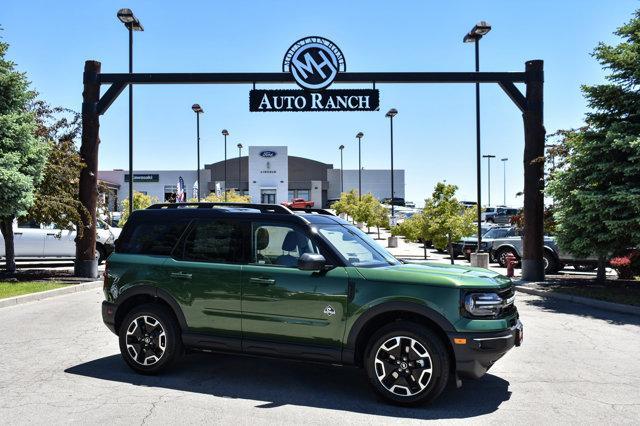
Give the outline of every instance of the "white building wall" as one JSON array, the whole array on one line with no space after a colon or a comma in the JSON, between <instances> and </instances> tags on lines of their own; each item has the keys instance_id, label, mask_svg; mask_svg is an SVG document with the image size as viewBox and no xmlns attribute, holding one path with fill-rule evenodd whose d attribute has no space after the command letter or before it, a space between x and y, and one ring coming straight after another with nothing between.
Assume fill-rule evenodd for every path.
<instances>
[{"instance_id":1,"label":"white building wall","mask_svg":"<svg viewBox=\"0 0 640 426\"><path fill-rule=\"evenodd\" d=\"M391 174L390 170L382 170L364 169L362 172L362 194L371 193L378 199L387 198L391 197ZM341 188L340 181L340 169L328 169L328 178L329 186L327 194L329 199L335 199L340 197ZM397 168L394 172L394 187L395 197L400 198L405 198L405 171ZM353 189L358 191L358 170L352 170L344 169L344 191L348 192Z\"/></svg>"},{"instance_id":2,"label":"white building wall","mask_svg":"<svg viewBox=\"0 0 640 426\"><path fill-rule=\"evenodd\" d=\"M158 182L133 182L134 192L142 192L153 197L157 198L158 202L164 202L164 192L165 186L177 186L178 178L181 176L184 180L187 192L187 199L193 196L194 185L197 180L195 171L188 170L153 171L147 170L134 170L134 175L145 175L158 174ZM122 201L129 198L129 183L125 181L125 175L128 175L128 171L120 170L98 171L98 179L104 181L120 186L117 192L117 196L118 202L117 211L122 211ZM207 184L210 180L210 171L203 168L200 172L200 179L202 187L200 194L202 198L207 196Z\"/></svg>"},{"instance_id":3,"label":"white building wall","mask_svg":"<svg viewBox=\"0 0 640 426\"><path fill-rule=\"evenodd\" d=\"M252 202L260 203L262 190L276 189L276 203L286 202L288 198L288 154L286 146L249 146L249 192Z\"/></svg>"}]
</instances>

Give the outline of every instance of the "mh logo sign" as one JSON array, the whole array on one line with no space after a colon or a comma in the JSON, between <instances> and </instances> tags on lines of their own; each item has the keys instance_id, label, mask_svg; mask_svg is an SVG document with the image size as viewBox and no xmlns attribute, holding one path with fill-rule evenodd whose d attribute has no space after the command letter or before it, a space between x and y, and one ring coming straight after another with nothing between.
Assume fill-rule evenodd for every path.
<instances>
[{"instance_id":1,"label":"mh logo sign","mask_svg":"<svg viewBox=\"0 0 640 426\"><path fill-rule=\"evenodd\" d=\"M287 50L283 62L283 72L291 72L298 85L304 89L312 91L317 91L325 89L332 83L339 72L346 71L346 63L343 55L341 51L334 43L327 39L320 37L315 36L303 38L297 41Z\"/></svg>"}]
</instances>

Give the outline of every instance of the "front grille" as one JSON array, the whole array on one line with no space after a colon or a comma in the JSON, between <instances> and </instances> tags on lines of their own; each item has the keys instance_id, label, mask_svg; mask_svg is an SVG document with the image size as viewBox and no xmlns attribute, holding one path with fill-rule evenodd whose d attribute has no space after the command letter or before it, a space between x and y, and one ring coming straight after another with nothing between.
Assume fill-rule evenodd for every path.
<instances>
[{"instance_id":1,"label":"front grille","mask_svg":"<svg viewBox=\"0 0 640 426\"><path fill-rule=\"evenodd\" d=\"M517 312L517 308L516 308L514 303L515 299L515 286L512 284L507 288L497 291L497 293L503 300L505 304L510 300L512 301L503 308L500 312L499 318L503 318L508 317L512 315Z\"/></svg>"}]
</instances>

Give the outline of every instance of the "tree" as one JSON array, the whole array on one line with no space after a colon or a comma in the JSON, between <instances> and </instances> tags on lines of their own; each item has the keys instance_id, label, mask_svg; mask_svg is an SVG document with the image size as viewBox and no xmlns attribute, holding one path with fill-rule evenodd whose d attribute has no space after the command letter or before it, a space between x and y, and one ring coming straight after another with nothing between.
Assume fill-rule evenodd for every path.
<instances>
[{"instance_id":1,"label":"tree","mask_svg":"<svg viewBox=\"0 0 640 426\"><path fill-rule=\"evenodd\" d=\"M427 259L427 246L426 242L429 237L428 230L423 213L417 213L395 226L391 231L392 235L399 235L405 237L406 240L413 242L423 241L424 259Z\"/></svg>"},{"instance_id":2,"label":"tree","mask_svg":"<svg viewBox=\"0 0 640 426\"><path fill-rule=\"evenodd\" d=\"M350 191L341 193L340 199L335 203L334 203L333 207L338 214L345 214L353 218L355 211L357 207L359 197L355 189Z\"/></svg>"},{"instance_id":3,"label":"tree","mask_svg":"<svg viewBox=\"0 0 640 426\"><path fill-rule=\"evenodd\" d=\"M75 144L76 139L80 136L81 126L80 114L73 111L59 107L53 108L43 101L36 101L33 106L38 127L37 135L48 141L50 151L45 165L43 179L36 189L34 204L29 210L28 216L38 222L55 224L58 229L77 229L80 237L83 231L83 215L88 223L89 212L80 202L78 198L80 171L84 165Z\"/></svg>"},{"instance_id":4,"label":"tree","mask_svg":"<svg viewBox=\"0 0 640 426\"><path fill-rule=\"evenodd\" d=\"M227 202L236 203L250 203L252 198L248 195L242 195L237 193L233 188L227 191ZM224 202L224 195L219 196L214 193L210 193L203 201L208 202Z\"/></svg>"},{"instance_id":5,"label":"tree","mask_svg":"<svg viewBox=\"0 0 640 426\"><path fill-rule=\"evenodd\" d=\"M436 185L431 198L425 200L425 206L423 212L424 239L432 241L435 247L441 249L448 248L450 254L451 264L454 264L453 248L452 243L460 239L465 236L473 233L475 228L474 221L474 208L463 208L455 197L455 193L459 187L439 182Z\"/></svg>"},{"instance_id":6,"label":"tree","mask_svg":"<svg viewBox=\"0 0 640 426\"><path fill-rule=\"evenodd\" d=\"M147 208L153 204L158 203L157 197L147 195L140 192L134 191L133 200L133 210L138 210ZM128 197L122 201L122 215L118 225L120 227L124 226L129 217L129 201Z\"/></svg>"},{"instance_id":7,"label":"tree","mask_svg":"<svg viewBox=\"0 0 640 426\"><path fill-rule=\"evenodd\" d=\"M0 230L4 239L7 274L14 274L16 269L13 233L13 222L15 218L25 215L34 202L35 189L42 179L44 166L47 156L48 146L37 134L37 125L34 113L28 110L37 93L29 89L29 83L24 73L16 71L14 63L5 58L9 44L0 41Z\"/></svg>"},{"instance_id":8,"label":"tree","mask_svg":"<svg viewBox=\"0 0 640 426\"><path fill-rule=\"evenodd\" d=\"M366 193L368 194L363 195L359 201L356 205L354 218L357 222L361 222L367 225L367 233L370 233L370 228L375 225L375 214L376 206L381 203L370 193Z\"/></svg>"},{"instance_id":9,"label":"tree","mask_svg":"<svg viewBox=\"0 0 640 426\"><path fill-rule=\"evenodd\" d=\"M586 126L579 129L567 130L558 134L561 155L548 185L548 192L554 199L556 230L559 245L564 249L578 256L598 255L599 260L597 280L605 280L606 259L611 255L638 245L640 240L640 9L630 21L615 32L624 41L614 46L601 43L596 47L593 55L609 73L606 84L581 86L591 111L586 114Z\"/></svg>"},{"instance_id":10,"label":"tree","mask_svg":"<svg viewBox=\"0 0 640 426\"><path fill-rule=\"evenodd\" d=\"M372 226L376 226L377 230L377 239L381 239L380 234L380 227L387 228L389 227L389 212L379 201L374 208Z\"/></svg>"}]
</instances>

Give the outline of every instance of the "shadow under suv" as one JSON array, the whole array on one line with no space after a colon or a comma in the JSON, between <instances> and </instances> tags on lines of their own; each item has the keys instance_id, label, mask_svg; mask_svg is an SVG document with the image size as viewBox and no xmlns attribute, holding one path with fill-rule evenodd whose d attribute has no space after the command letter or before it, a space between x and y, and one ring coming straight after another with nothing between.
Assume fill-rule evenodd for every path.
<instances>
[{"instance_id":1,"label":"shadow under suv","mask_svg":"<svg viewBox=\"0 0 640 426\"><path fill-rule=\"evenodd\" d=\"M296 212L278 205L207 203L157 205L132 213L106 265L102 311L104 323L119 337L120 349L125 362L138 373L153 374L171 365L186 349L254 354L359 366L365 370L374 391L391 402L402 404L426 403L437 397L450 379L481 377L503 354L522 341L522 326L518 318L513 286L509 279L488 270L439 264L409 264L399 261L356 227L323 210Z\"/></svg>"}]
</instances>

